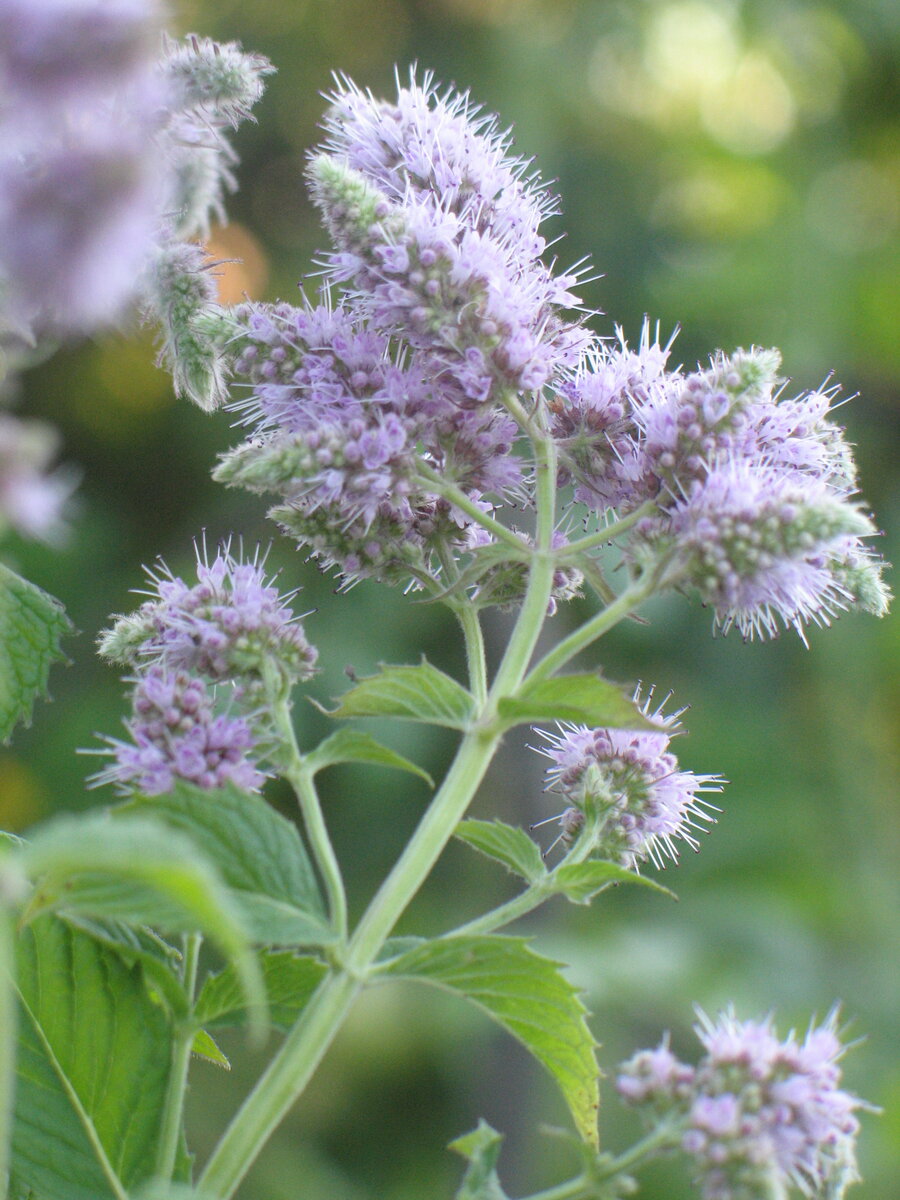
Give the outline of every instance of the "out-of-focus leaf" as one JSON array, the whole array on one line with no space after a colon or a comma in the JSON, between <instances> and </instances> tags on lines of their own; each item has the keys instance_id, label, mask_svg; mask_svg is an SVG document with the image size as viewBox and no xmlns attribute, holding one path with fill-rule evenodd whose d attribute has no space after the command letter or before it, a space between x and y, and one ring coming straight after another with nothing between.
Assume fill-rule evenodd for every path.
<instances>
[{"instance_id":1,"label":"out-of-focus leaf","mask_svg":"<svg viewBox=\"0 0 900 1200\"><path fill-rule=\"evenodd\" d=\"M54 662L65 658L60 649L60 640L73 629L60 602L0 563L0 742L6 742L19 721L29 721L34 702L38 696L45 695L50 668Z\"/></svg>"},{"instance_id":2,"label":"out-of-focus leaf","mask_svg":"<svg viewBox=\"0 0 900 1200\"><path fill-rule=\"evenodd\" d=\"M296 826L272 808L260 796L229 787L210 792L183 783L169 793L152 797L138 796L116 809L114 814L152 813L174 830L185 832L216 865L242 914L252 941L270 945L317 945L334 940L334 934L328 925L318 884Z\"/></svg>"},{"instance_id":3,"label":"out-of-focus leaf","mask_svg":"<svg viewBox=\"0 0 900 1200\"><path fill-rule=\"evenodd\" d=\"M428 942L387 963L383 969L384 975L417 979L463 995L483 1009L511 1033L547 1068L559 1085L581 1136L593 1145L597 1144L598 1070L594 1054L595 1043L586 1022L584 1008L575 989L560 972L560 964L534 953L523 939L499 936L449 937Z\"/></svg>"},{"instance_id":4,"label":"out-of-focus leaf","mask_svg":"<svg viewBox=\"0 0 900 1200\"><path fill-rule=\"evenodd\" d=\"M256 960L250 949L244 918L215 866L192 839L147 814L111 820L106 814L59 818L38 829L22 851L24 866L37 885L23 913L26 921L46 911L59 911L96 919L108 919L139 926L153 926L172 931L199 931L209 937L235 966L248 999L261 1014L264 1009L264 991Z\"/></svg>"},{"instance_id":5,"label":"out-of-focus leaf","mask_svg":"<svg viewBox=\"0 0 900 1200\"><path fill-rule=\"evenodd\" d=\"M509 1200L501 1186L495 1169L503 1137L481 1118L476 1129L450 1142L450 1148L468 1160L468 1166L460 1188L456 1194L455 1200Z\"/></svg>"}]
</instances>

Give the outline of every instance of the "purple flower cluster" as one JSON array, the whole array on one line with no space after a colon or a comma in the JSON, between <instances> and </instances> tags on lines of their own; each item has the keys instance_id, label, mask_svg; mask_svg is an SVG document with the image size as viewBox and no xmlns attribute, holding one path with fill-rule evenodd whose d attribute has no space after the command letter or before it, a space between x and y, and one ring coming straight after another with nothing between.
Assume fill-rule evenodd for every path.
<instances>
[{"instance_id":1,"label":"purple flower cluster","mask_svg":"<svg viewBox=\"0 0 900 1200\"><path fill-rule=\"evenodd\" d=\"M125 724L133 742L107 739L114 761L93 778L95 784L114 783L123 793L135 789L152 796L170 791L180 779L205 789L216 789L230 783L247 791L257 790L265 778L249 758L256 742L248 719L221 713L216 716L213 692L203 681L183 671L172 672L156 664L135 680L132 717Z\"/></svg>"},{"instance_id":2,"label":"purple flower cluster","mask_svg":"<svg viewBox=\"0 0 900 1200\"><path fill-rule=\"evenodd\" d=\"M249 385L249 391L234 404L245 422L254 426L254 435L223 458L214 475L221 481L281 497L272 515L328 566L335 565L348 578L373 574L389 579L424 573L438 538L460 549L470 542L469 521L433 493L418 471L425 464L477 501L487 492L504 495L520 487L522 467L512 448L517 427L505 411L489 404L469 409L457 402L459 393L435 376L422 356L412 352L398 362L387 335L359 317L348 304L314 306L240 306L233 315L239 329L225 350L233 376Z\"/></svg>"},{"instance_id":3,"label":"purple flower cluster","mask_svg":"<svg viewBox=\"0 0 900 1200\"><path fill-rule=\"evenodd\" d=\"M308 643L300 622L288 605L293 596L282 597L265 575L260 558L243 562L222 547L210 564L204 555L197 554L197 584L188 584L162 564L156 572L148 572L156 593L133 614L120 618L100 640L100 653L120 664L135 665L151 663L171 671L184 671L205 676L211 683L232 682L243 692L253 692L273 665L293 682L311 677L318 652Z\"/></svg>"},{"instance_id":4,"label":"purple flower cluster","mask_svg":"<svg viewBox=\"0 0 900 1200\"><path fill-rule=\"evenodd\" d=\"M837 1034L835 1013L820 1027L811 1026L802 1042L792 1033L780 1042L770 1020L739 1022L729 1009L714 1021L702 1013L696 1031L706 1053L696 1068L679 1062L669 1048L667 1037L656 1050L641 1051L621 1067L616 1088L627 1102L644 1110L650 1120L671 1122L680 1132L681 1147L697 1162L704 1200L758 1200L772 1196L784 1196L794 1187L808 1197L843 1193L843 1187L856 1179L854 1143L859 1124L853 1112L865 1104L840 1088L841 1072L837 1062L844 1051Z\"/></svg>"},{"instance_id":5,"label":"purple flower cluster","mask_svg":"<svg viewBox=\"0 0 900 1200\"><path fill-rule=\"evenodd\" d=\"M650 341L646 324L637 354L624 345L595 352L558 393L551 410L564 464L563 479L574 478L577 498L599 511L614 507L624 514L651 500L655 509L637 525L637 540L629 552L639 561L666 564L661 580L674 586L692 585L714 610L717 623L726 630L735 624L744 636L775 635L782 626L802 630L807 622L827 623L838 611L855 605L882 614L888 602L876 559L862 541L876 530L853 501L856 479L852 456L841 429L830 420L831 388L786 400L780 392L778 352L757 349L716 356L708 369L687 375L664 370L667 350Z\"/></svg>"},{"instance_id":6,"label":"purple flower cluster","mask_svg":"<svg viewBox=\"0 0 900 1200\"><path fill-rule=\"evenodd\" d=\"M548 787L564 796L570 805L560 817L563 841L570 842L583 826L586 814L599 817L592 854L633 868L646 859L661 868L678 858L680 840L697 850L699 844L693 833L713 821L710 803L700 798L700 793L721 791L724 782L720 777L679 770L677 760L669 750L670 739L678 731L678 713L662 716L662 706L650 713L651 695L641 709L660 729L645 732L561 724L558 733L541 732L548 744L538 751L552 762L547 772ZM634 699L640 703L640 691Z\"/></svg>"},{"instance_id":7,"label":"purple flower cluster","mask_svg":"<svg viewBox=\"0 0 900 1200\"><path fill-rule=\"evenodd\" d=\"M190 585L163 566L149 575L155 592L135 613L121 617L100 639L100 653L115 662L136 669L133 718L125 724L135 743L111 742L116 762L96 777L97 782L112 781L155 793L171 789L176 778L188 779L202 787L217 787L227 779L242 787L258 787L263 776L247 757L252 750L261 755L272 691L312 676L317 654L289 606L292 596L282 597L264 574L260 558L241 562L225 546L212 561L198 554L196 583ZM230 685L227 705L223 708L224 685ZM231 715L233 705L239 705L244 715Z\"/></svg>"},{"instance_id":8,"label":"purple flower cluster","mask_svg":"<svg viewBox=\"0 0 900 1200\"><path fill-rule=\"evenodd\" d=\"M360 305L378 328L399 329L408 344L431 355L471 404L502 400L504 390L534 392L575 361L586 335L559 313L576 302L570 292L574 276L555 277L540 257L546 246L538 228L556 205L526 161L510 157L510 139L465 96L449 91L441 96L428 74L420 85L412 74L408 87L399 87L396 104L377 101L347 81L332 94L323 152L313 155L310 167L312 191L337 248L326 262L333 279L356 288Z\"/></svg>"}]
</instances>

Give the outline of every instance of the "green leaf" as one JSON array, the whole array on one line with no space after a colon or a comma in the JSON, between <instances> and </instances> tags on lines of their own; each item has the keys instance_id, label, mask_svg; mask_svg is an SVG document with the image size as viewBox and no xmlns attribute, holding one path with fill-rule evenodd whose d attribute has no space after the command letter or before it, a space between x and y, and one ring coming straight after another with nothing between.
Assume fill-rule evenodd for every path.
<instances>
[{"instance_id":1,"label":"green leaf","mask_svg":"<svg viewBox=\"0 0 900 1200\"><path fill-rule=\"evenodd\" d=\"M152 1174L170 1065L170 1030L164 1011L148 997L138 966L128 968L117 955L55 917L44 916L30 924L19 937L17 975L21 1003L12 1174L19 1190L31 1189L42 1200L123 1200L128 1190Z\"/></svg>"},{"instance_id":2,"label":"green leaf","mask_svg":"<svg viewBox=\"0 0 900 1200\"><path fill-rule=\"evenodd\" d=\"M450 1143L450 1148L467 1159L469 1164L460 1188L456 1194L455 1200L509 1200L501 1186L495 1169L503 1137L481 1118L476 1129Z\"/></svg>"},{"instance_id":3,"label":"green leaf","mask_svg":"<svg viewBox=\"0 0 900 1200\"><path fill-rule=\"evenodd\" d=\"M452 936L427 943L384 965L383 975L416 979L459 993L477 1004L521 1042L537 1060L547 1068L560 1087L581 1137L597 1146L598 1070L594 1055L595 1043L585 1020L585 1010L574 988L560 972L560 964L534 953L523 939L500 936L476 937Z\"/></svg>"},{"instance_id":4,"label":"green leaf","mask_svg":"<svg viewBox=\"0 0 900 1200\"><path fill-rule=\"evenodd\" d=\"M314 773L332 765L348 762L357 762L394 768L415 774L433 787L433 781L430 775L410 760L380 743L369 734L359 731L345 728L337 731L326 739L307 756L306 762Z\"/></svg>"},{"instance_id":5,"label":"green leaf","mask_svg":"<svg viewBox=\"0 0 900 1200\"><path fill-rule=\"evenodd\" d=\"M423 660L419 666L385 666L379 674L361 680L340 698L337 708L328 714L340 719L365 716L391 716L464 730L472 721L475 710L474 698L456 681Z\"/></svg>"},{"instance_id":6,"label":"green leaf","mask_svg":"<svg viewBox=\"0 0 900 1200\"><path fill-rule=\"evenodd\" d=\"M454 835L486 855L503 863L508 869L524 878L528 883L534 883L546 876L547 872L537 845L521 828L510 826L498 820L490 821L468 819L459 823Z\"/></svg>"},{"instance_id":7,"label":"green leaf","mask_svg":"<svg viewBox=\"0 0 900 1200\"><path fill-rule=\"evenodd\" d=\"M50 667L56 661L66 659L60 650L61 637L72 631L72 626L60 602L0 563L0 741L7 741L19 720L29 722L35 698L45 694Z\"/></svg>"},{"instance_id":8,"label":"green leaf","mask_svg":"<svg viewBox=\"0 0 900 1200\"><path fill-rule=\"evenodd\" d=\"M113 814L152 813L172 829L186 833L216 865L242 914L252 942L270 945L318 945L333 941L316 878L296 826L266 803L262 797L230 787L211 792L182 783L169 793L152 797L137 796L115 810Z\"/></svg>"},{"instance_id":9,"label":"green leaf","mask_svg":"<svg viewBox=\"0 0 900 1200\"><path fill-rule=\"evenodd\" d=\"M231 1065L229 1060L224 1054L207 1031L200 1029L195 1034L191 1048L191 1052L195 1055L203 1058L229 1071L231 1070Z\"/></svg>"},{"instance_id":10,"label":"green leaf","mask_svg":"<svg viewBox=\"0 0 900 1200\"><path fill-rule=\"evenodd\" d=\"M172 931L199 931L212 939L236 968L249 1001L263 1010L264 994L256 960L250 950L243 916L214 866L194 841L147 815L111 819L107 814L57 818L38 829L21 853L24 865L37 884L22 918L27 921L46 911L62 911L90 918L111 919L131 925L149 925Z\"/></svg>"},{"instance_id":11,"label":"green leaf","mask_svg":"<svg viewBox=\"0 0 900 1200\"><path fill-rule=\"evenodd\" d=\"M526 686L515 696L502 698L498 704L498 715L510 726L529 722L570 721L591 726L640 730L657 728L619 687L592 673L551 677Z\"/></svg>"},{"instance_id":12,"label":"green leaf","mask_svg":"<svg viewBox=\"0 0 900 1200\"><path fill-rule=\"evenodd\" d=\"M70 924L116 952L129 966L136 962L141 963L151 990L159 993L174 1015L183 1016L188 1012L189 1002L178 971L182 954L149 928L131 925L112 919L93 919L68 911L62 918Z\"/></svg>"},{"instance_id":13,"label":"green leaf","mask_svg":"<svg viewBox=\"0 0 900 1200\"><path fill-rule=\"evenodd\" d=\"M306 956L297 956L292 951L266 952L259 953L259 964L267 992L271 1024L282 1029L290 1029L329 969L320 960ZM197 1022L206 1028L216 1028L245 1025L247 1021L247 1007L238 978L232 968L227 968L220 973L209 976L204 983L195 1007L194 1015Z\"/></svg>"},{"instance_id":14,"label":"green leaf","mask_svg":"<svg viewBox=\"0 0 900 1200\"><path fill-rule=\"evenodd\" d=\"M548 880L555 890L577 904L587 904L596 894L612 884L631 883L652 889L673 899L678 899L671 890L648 878L614 863L598 860L591 860L586 862L562 865L550 873Z\"/></svg>"}]
</instances>

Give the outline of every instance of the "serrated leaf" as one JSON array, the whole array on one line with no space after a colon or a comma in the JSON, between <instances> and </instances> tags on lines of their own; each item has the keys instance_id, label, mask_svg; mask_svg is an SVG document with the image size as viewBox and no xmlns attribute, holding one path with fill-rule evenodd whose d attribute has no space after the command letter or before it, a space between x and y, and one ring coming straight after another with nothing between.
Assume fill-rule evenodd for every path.
<instances>
[{"instance_id":1,"label":"serrated leaf","mask_svg":"<svg viewBox=\"0 0 900 1200\"><path fill-rule=\"evenodd\" d=\"M230 1062L206 1030L200 1029L195 1033L191 1048L193 1054L227 1070L231 1070Z\"/></svg>"},{"instance_id":2,"label":"serrated leaf","mask_svg":"<svg viewBox=\"0 0 900 1200\"><path fill-rule=\"evenodd\" d=\"M266 951L259 954L258 959L268 998L270 1022L278 1028L290 1029L327 972L327 966L319 960L308 956L298 956L290 951ZM194 1016L197 1023L207 1028L242 1026L247 1023L247 1006L235 972L229 967L220 973L209 976L204 983L195 1007Z\"/></svg>"},{"instance_id":3,"label":"serrated leaf","mask_svg":"<svg viewBox=\"0 0 900 1200\"><path fill-rule=\"evenodd\" d=\"M597 1146L598 1070L594 1055L595 1043L585 1020L585 1010L574 987L561 975L560 964L533 952L523 939L500 936L476 937L449 937L428 942L385 965L383 975L416 979L456 992L474 1002L519 1040L533 1056L547 1068L560 1087L581 1137Z\"/></svg>"},{"instance_id":4,"label":"serrated leaf","mask_svg":"<svg viewBox=\"0 0 900 1200\"><path fill-rule=\"evenodd\" d=\"M430 775L413 762L379 742L369 734L351 729L340 729L327 738L306 757L307 764L312 771L317 772L329 766L342 763L357 762L394 768L415 774L433 787L433 781Z\"/></svg>"},{"instance_id":5,"label":"serrated leaf","mask_svg":"<svg viewBox=\"0 0 900 1200\"><path fill-rule=\"evenodd\" d=\"M53 663L66 659L60 650L60 640L73 629L60 601L0 563L0 742L7 741L17 723L29 720L36 697L45 694L50 669Z\"/></svg>"},{"instance_id":6,"label":"serrated leaf","mask_svg":"<svg viewBox=\"0 0 900 1200\"><path fill-rule=\"evenodd\" d=\"M115 810L113 815L151 812L173 829L187 833L218 868L244 918L251 940L262 945L319 945L335 940L328 923L318 884L296 826L272 808L262 797L230 787L210 792L183 783L169 793L152 797L137 796Z\"/></svg>"},{"instance_id":7,"label":"serrated leaf","mask_svg":"<svg viewBox=\"0 0 900 1200\"><path fill-rule=\"evenodd\" d=\"M454 835L487 856L501 862L510 870L530 883L536 882L546 876L547 872L537 844L520 828L511 826L498 820L490 821L468 819L459 823Z\"/></svg>"},{"instance_id":8,"label":"serrated leaf","mask_svg":"<svg viewBox=\"0 0 900 1200\"><path fill-rule=\"evenodd\" d=\"M458 682L423 660L418 666L386 666L378 674L361 680L340 698L338 706L328 714L340 719L368 716L389 716L465 730L472 721L475 710L474 698Z\"/></svg>"},{"instance_id":9,"label":"serrated leaf","mask_svg":"<svg viewBox=\"0 0 900 1200\"><path fill-rule=\"evenodd\" d=\"M450 1142L450 1148L466 1158L469 1164L460 1188L456 1194L455 1200L509 1200L501 1186L495 1169L503 1137L481 1118L476 1129Z\"/></svg>"},{"instance_id":10,"label":"serrated leaf","mask_svg":"<svg viewBox=\"0 0 900 1200\"><path fill-rule=\"evenodd\" d=\"M652 889L673 899L678 899L672 891L653 880L613 863L599 860L590 860L585 862L561 865L550 874L548 882L560 893L576 904L586 904L600 891L612 884L627 883L635 884Z\"/></svg>"},{"instance_id":11,"label":"serrated leaf","mask_svg":"<svg viewBox=\"0 0 900 1200\"><path fill-rule=\"evenodd\" d=\"M60 911L95 919L113 919L130 925L155 926L170 931L201 932L213 940L237 970L249 1001L262 1012L265 997L255 957L250 951L244 918L217 870L193 840L147 815L110 819L107 814L58 818L37 829L21 853L26 870L38 882L22 917L25 922L46 911Z\"/></svg>"},{"instance_id":12,"label":"serrated leaf","mask_svg":"<svg viewBox=\"0 0 900 1200\"><path fill-rule=\"evenodd\" d=\"M18 941L17 985L21 1003L12 1174L20 1191L30 1189L42 1200L122 1200L128 1190L152 1174L170 1065L170 1030L163 1010L148 997L138 966L128 968L117 955L55 917L45 915L26 927Z\"/></svg>"},{"instance_id":13,"label":"serrated leaf","mask_svg":"<svg viewBox=\"0 0 900 1200\"><path fill-rule=\"evenodd\" d=\"M590 726L642 730L657 728L619 687L592 673L556 676L526 686L515 696L502 698L498 704L498 714L509 726L533 722L566 721L585 724Z\"/></svg>"}]
</instances>

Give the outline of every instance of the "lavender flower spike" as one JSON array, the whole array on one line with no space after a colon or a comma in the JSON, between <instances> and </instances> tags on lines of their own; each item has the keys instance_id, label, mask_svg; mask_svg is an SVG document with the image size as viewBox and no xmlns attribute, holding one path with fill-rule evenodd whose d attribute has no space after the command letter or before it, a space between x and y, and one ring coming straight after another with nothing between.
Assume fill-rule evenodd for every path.
<instances>
[{"instance_id":1,"label":"lavender flower spike","mask_svg":"<svg viewBox=\"0 0 900 1200\"><path fill-rule=\"evenodd\" d=\"M292 596L281 597L270 581L265 580L263 560L258 556L247 562L233 556L226 544L211 563L198 551L196 584L190 585L161 565L157 572L148 572L155 592L133 615L121 617L100 639L100 653L114 662L128 665L157 664L170 672L187 671L203 675L213 682L232 681L243 691L257 691L272 663L291 682L311 677L317 655L288 605Z\"/></svg>"}]
</instances>

